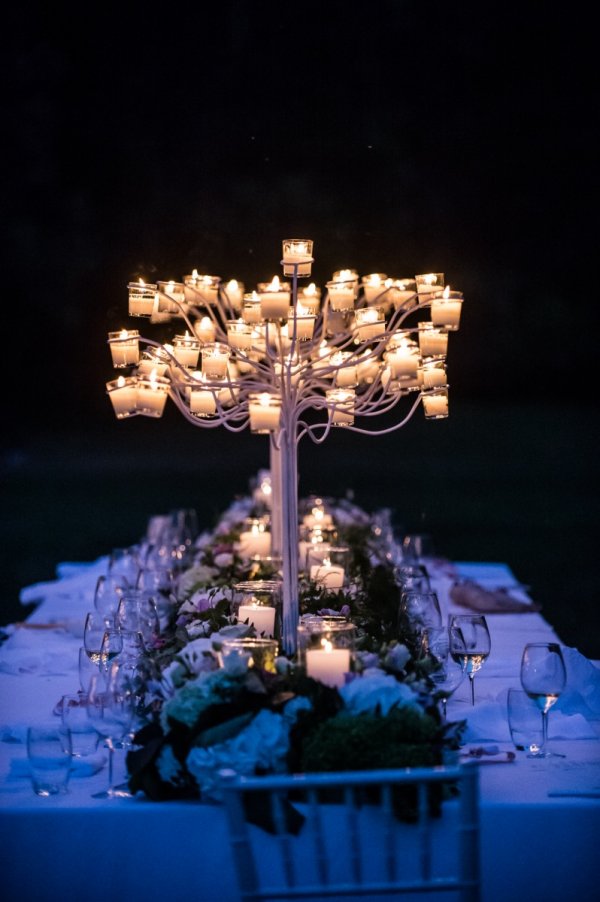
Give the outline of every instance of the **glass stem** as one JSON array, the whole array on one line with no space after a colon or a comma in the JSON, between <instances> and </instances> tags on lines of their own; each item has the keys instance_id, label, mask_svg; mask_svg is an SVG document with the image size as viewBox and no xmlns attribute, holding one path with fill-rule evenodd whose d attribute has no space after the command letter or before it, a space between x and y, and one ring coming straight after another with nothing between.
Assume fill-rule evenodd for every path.
<instances>
[{"instance_id":1,"label":"glass stem","mask_svg":"<svg viewBox=\"0 0 600 902\"><path fill-rule=\"evenodd\" d=\"M470 685L471 687L471 692L472 706L476 705L475 704L474 683L474 676L473 674L469 674Z\"/></svg>"},{"instance_id":2,"label":"glass stem","mask_svg":"<svg viewBox=\"0 0 600 902\"><path fill-rule=\"evenodd\" d=\"M548 715L547 711L542 711L542 741L541 752L546 750L548 727Z\"/></svg>"},{"instance_id":3,"label":"glass stem","mask_svg":"<svg viewBox=\"0 0 600 902\"><path fill-rule=\"evenodd\" d=\"M113 787L113 779L114 757L114 749L113 744L111 740L107 740L107 746L109 751L108 762L108 788L109 794Z\"/></svg>"},{"instance_id":4,"label":"glass stem","mask_svg":"<svg viewBox=\"0 0 600 902\"><path fill-rule=\"evenodd\" d=\"M444 723L447 719L447 698L444 697L442 700L442 707L443 717Z\"/></svg>"}]
</instances>

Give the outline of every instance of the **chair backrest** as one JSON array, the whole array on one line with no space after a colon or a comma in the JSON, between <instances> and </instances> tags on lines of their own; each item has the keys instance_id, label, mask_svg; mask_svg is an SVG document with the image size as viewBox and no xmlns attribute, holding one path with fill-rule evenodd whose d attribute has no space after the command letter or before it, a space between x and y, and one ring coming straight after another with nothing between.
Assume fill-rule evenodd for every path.
<instances>
[{"instance_id":1,"label":"chair backrest","mask_svg":"<svg viewBox=\"0 0 600 902\"><path fill-rule=\"evenodd\" d=\"M479 792L477 763L462 766L245 778L223 770L221 776L232 850L242 900L354 898L393 896L414 893L421 899L432 893L451 893L462 902L477 902L480 898L479 829ZM306 819L296 836L290 830L290 801L296 818L299 812ZM258 810L269 831L249 824L248 813ZM440 804L442 793L450 787L457 789L457 799Z\"/></svg>"}]
</instances>

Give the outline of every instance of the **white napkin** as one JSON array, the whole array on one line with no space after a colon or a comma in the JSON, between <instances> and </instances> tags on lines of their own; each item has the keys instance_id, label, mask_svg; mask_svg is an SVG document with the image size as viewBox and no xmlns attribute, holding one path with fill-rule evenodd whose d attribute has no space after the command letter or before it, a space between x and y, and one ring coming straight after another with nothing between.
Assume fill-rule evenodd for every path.
<instances>
[{"instance_id":1,"label":"white napkin","mask_svg":"<svg viewBox=\"0 0 600 902\"><path fill-rule=\"evenodd\" d=\"M21 674L68 675L77 669L77 657L76 646L72 636L60 630L53 632L53 640L49 649L48 637L45 630L17 628L6 642L0 648L0 671L11 674Z\"/></svg>"},{"instance_id":2,"label":"white napkin","mask_svg":"<svg viewBox=\"0 0 600 902\"><path fill-rule=\"evenodd\" d=\"M511 738L508 724L506 694L504 690L494 701L478 703L467 716L467 728L464 738L465 743L488 741L504 742L511 743ZM588 723L583 715L578 713L568 715L553 708L549 714L548 723L548 738L557 740L594 739L598 738L598 734L592 725Z\"/></svg>"},{"instance_id":3,"label":"white napkin","mask_svg":"<svg viewBox=\"0 0 600 902\"><path fill-rule=\"evenodd\" d=\"M60 596L79 595L94 588L99 575L106 573L108 562L108 556L102 556L95 561L78 564L70 563L60 564L56 567L58 579L50 581L44 581L23 588L20 592L19 599L24 605L38 602L50 597L58 595Z\"/></svg>"},{"instance_id":4,"label":"white napkin","mask_svg":"<svg viewBox=\"0 0 600 902\"><path fill-rule=\"evenodd\" d=\"M88 777L93 775L100 771L105 765L107 761L107 756L99 752L98 753L80 758L72 758L70 773L71 777ZM19 778L30 777L31 773L30 766L28 759L23 757L11 759L9 774L9 778Z\"/></svg>"},{"instance_id":5,"label":"white napkin","mask_svg":"<svg viewBox=\"0 0 600 902\"><path fill-rule=\"evenodd\" d=\"M586 716L600 716L600 669L584 656L576 648L562 647L562 652L566 667L567 675L567 684L556 705L554 710L562 711L565 715L577 713Z\"/></svg>"}]
</instances>

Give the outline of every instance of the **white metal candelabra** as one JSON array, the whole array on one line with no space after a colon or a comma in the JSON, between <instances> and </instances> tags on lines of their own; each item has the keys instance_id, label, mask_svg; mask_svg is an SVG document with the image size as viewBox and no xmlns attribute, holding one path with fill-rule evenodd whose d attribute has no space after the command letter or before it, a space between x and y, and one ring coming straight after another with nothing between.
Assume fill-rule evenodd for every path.
<instances>
[{"instance_id":1,"label":"white metal candelabra","mask_svg":"<svg viewBox=\"0 0 600 902\"><path fill-rule=\"evenodd\" d=\"M118 419L139 415L161 417L168 396L191 424L204 428L220 426L237 433L249 427L255 433L269 435L272 491L272 555L281 556L283 571L282 651L295 655L298 618L298 492L297 445L304 435L320 445L335 427L364 434L385 435L405 426L421 403L427 419L440 419L448 416L448 389L445 364L449 332L458 330L463 295L445 285L442 273L429 273L406 279L392 279L378 272L360 279L355 269L335 272L323 295L313 282L300 291L299 279L311 276L313 241L306 239L283 240L283 273L292 283L275 278L247 294L241 284L232 280L225 285L219 277L191 274L181 282L133 283L129 284L129 315L160 323L182 320L187 330L168 343L152 342L133 330L108 333L113 365L129 371L106 386ZM369 429L371 418L392 412L403 398L415 398L404 416L386 429ZM419 319L411 329L403 326L408 317L423 309L431 312L430 320Z\"/></svg>"}]
</instances>

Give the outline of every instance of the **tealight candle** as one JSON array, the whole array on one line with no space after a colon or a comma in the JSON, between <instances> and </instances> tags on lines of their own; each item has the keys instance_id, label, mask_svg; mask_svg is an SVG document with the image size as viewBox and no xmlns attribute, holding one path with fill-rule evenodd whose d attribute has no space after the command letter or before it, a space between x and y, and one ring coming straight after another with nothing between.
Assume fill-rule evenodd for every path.
<instances>
[{"instance_id":1,"label":"tealight candle","mask_svg":"<svg viewBox=\"0 0 600 902\"><path fill-rule=\"evenodd\" d=\"M265 557L270 554L271 544L271 534L267 529L266 524L260 520L255 520L248 526L251 528L241 531L238 549L241 557L247 559L257 556L260 557Z\"/></svg>"},{"instance_id":2,"label":"tealight candle","mask_svg":"<svg viewBox=\"0 0 600 902\"><path fill-rule=\"evenodd\" d=\"M279 277L275 276L270 283L259 283L258 288L258 294L260 298L260 314L263 320L274 320L287 319L290 302L290 292L288 283L280 283Z\"/></svg>"},{"instance_id":3,"label":"tealight candle","mask_svg":"<svg viewBox=\"0 0 600 902\"><path fill-rule=\"evenodd\" d=\"M358 342L373 339L385 333L385 319L383 309L377 306L357 309L355 313L355 322L356 338Z\"/></svg>"},{"instance_id":4,"label":"tealight candle","mask_svg":"<svg viewBox=\"0 0 600 902\"><path fill-rule=\"evenodd\" d=\"M198 339L191 336L187 330L184 335L176 335L173 340L173 355L180 364L185 367L193 368L197 367L200 350L200 343Z\"/></svg>"},{"instance_id":5,"label":"tealight candle","mask_svg":"<svg viewBox=\"0 0 600 902\"><path fill-rule=\"evenodd\" d=\"M313 251L313 241L309 239L286 239L282 241L283 253L283 269L284 275L289 276L296 275L300 277L310 276L313 259L312 255Z\"/></svg>"},{"instance_id":6,"label":"tealight candle","mask_svg":"<svg viewBox=\"0 0 600 902\"><path fill-rule=\"evenodd\" d=\"M293 341L294 333L296 340L304 341L312 339L315 325L315 314L311 313L303 304L298 303L295 313L293 308L290 309L288 316L288 335Z\"/></svg>"},{"instance_id":7,"label":"tealight candle","mask_svg":"<svg viewBox=\"0 0 600 902\"><path fill-rule=\"evenodd\" d=\"M118 419L128 418L137 414L137 381L136 377L127 377L119 376L117 380L111 381L106 384L107 393L112 403L115 414Z\"/></svg>"},{"instance_id":8,"label":"tealight candle","mask_svg":"<svg viewBox=\"0 0 600 902\"><path fill-rule=\"evenodd\" d=\"M416 275L415 278L416 286L418 295L425 294L430 294L435 291L440 290L444 288L444 273L428 273L426 274Z\"/></svg>"},{"instance_id":9,"label":"tealight candle","mask_svg":"<svg viewBox=\"0 0 600 902\"><path fill-rule=\"evenodd\" d=\"M185 301L185 285L171 280L169 281L158 281L157 284L158 291L157 295L158 303L158 311L161 313L177 314L181 312L182 306Z\"/></svg>"},{"instance_id":10,"label":"tealight candle","mask_svg":"<svg viewBox=\"0 0 600 902\"><path fill-rule=\"evenodd\" d=\"M258 474L258 483L254 489L253 494L253 499L256 504L262 504L270 508L272 504L272 485L270 471L266 470L261 470Z\"/></svg>"},{"instance_id":11,"label":"tealight candle","mask_svg":"<svg viewBox=\"0 0 600 902\"><path fill-rule=\"evenodd\" d=\"M419 367L418 376L421 384L424 389L435 388L447 385L447 376L443 358L438 359L430 359L424 360L421 367Z\"/></svg>"},{"instance_id":12,"label":"tealight candle","mask_svg":"<svg viewBox=\"0 0 600 902\"><path fill-rule=\"evenodd\" d=\"M389 368L393 379L404 378L415 378L420 361L419 349L416 343L411 340L403 340L400 344L396 345L386 352L385 357L386 364Z\"/></svg>"},{"instance_id":13,"label":"tealight candle","mask_svg":"<svg viewBox=\"0 0 600 902\"><path fill-rule=\"evenodd\" d=\"M281 405L281 397L267 392L257 394L251 394L249 397L249 405L250 425L251 431L260 434L264 434L274 432L278 430L280 425Z\"/></svg>"},{"instance_id":14,"label":"tealight candle","mask_svg":"<svg viewBox=\"0 0 600 902\"><path fill-rule=\"evenodd\" d=\"M192 384L189 393L190 412L195 415L201 417L213 415L216 413L216 400L214 392L205 387L206 379L201 372L193 372L191 375L194 381L197 385Z\"/></svg>"},{"instance_id":15,"label":"tealight candle","mask_svg":"<svg viewBox=\"0 0 600 902\"><path fill-rule=\"evenodd\" d=\"M385 273L373 273L368 275L363 279L361 284L367 304L374 303L379 296L386 290L386 286L384 283L387 277Z\"/></svg>"},{"instance_id":16,"label":"tealight candle","mask_svg":"<svg viewBox=\"0 0 600 902\"><path fill-rule=\"evenodd\" d=\"M388 280L390 284L389 296L391 301L397 309L412 301L416 300L417 290L415 279L400 279L398 280Z\"/></svg>"},{"instance_id":17,"label":"tealight candle","mask_svg":"<svg viewBox=\"0 0 600 902\"><path fill-rule=\"evenodd\" d=\"M353 355L349 352L338 351L332 355L330 361L330 365L335 368L333 374L336 387L343 388L356 386L358 381L357 364L351 362Z\"/></svg>"},{"instance_id":18,"label":"tealight candle","mask_svg":"<svg viewBox=\"0 0 600 902\"><path fill-rule=\"evenodd\" d=\"M326 513L324 509L317 507L313 507L310 514L306 514L303 518L303 525L311 529L325 529L333 527L333 519L331 514Z\"/></svg>"},{"instance_id":19,"label":"tealight candle","mask_svg":"<svg viewBox=\"0 0 600 902\"><path fill-rule=\"evenodd\" d=\"M238 620L244 623L247 621L253 626L259 635L263 634L270 637L274 637L275 617L276 611L274 607L261 604L255 599L244 605L240 605L238 612Z\"/></svg>"},{"instance_id":20,"label":"tealight candle","mask_svg":"<svg viewBox=\"0 0 600 902\"><path fill-rule=\"evenodd\" d=\"M229 347L222 342L206 343L202 348L202 371L205 376L210 379L222 379L226 376L230 353Z\"/></svg>"},{"instance_id":21,"label":"tealight candle","mask_svg":"<svg viewBox=\"0 0 600 902\"><path fill-rule=\"evenodd\" d=\"M306 667L307 675L332 688L341 688L345 682L345 675L350 669L350 650L346 648L334 648L332 643L326 639L322 639L322 649L306 649Z\"/></svg>"},{"instance_id":22,"label":"tealight candle","mask_svg":"<svg viewBox=\"0 0 600 902\"><path fill-rule=\"evenodd\" d=\"M234 279L228 281L223 290L227 300L233 309L237 312L241 312L244 295L244 284Z\"/></svg>"},{"instance_id":23,"label":"tealight candle","mask_svg":"<svg viewBox=\"0 0 600 902\"><path fill-rule=\"evenodd\" d=\"M327 558L320 564L310 566L310 578L318 584L327 589L338 589L342 588L344 584L345 574L344 568L340 566L330 563L332 562Z\"/></svg>"},{"instance_id":24,"label":"tealight candle","mask_svg":"<svg viewBox=\"0 0 600 902\"><path fill-rule=\"evenodd\" d=\"M361 382L372 383L378 376L380 369L380 362L377 356L374 356L371 351L367 351L358 359L357 372L358 380Z\"/></svg>"},{"instance_id":25,"label":"tealight candle","mask_svg":"<svg viewBox=\"0 0 600 902\"><path fill-rule=\"evenodd\" d=\"M133 317L151 316L153 311L157 288L157 284L146 283L140 278L137 283L129 283L128 287L129 295L129 315Z\"/></svg>"},{"instance_id":26,"label":"tealight candle","mask_svg":"<svg viewBox=\"0 0 600 902\"><path fill-rule=\"evenodd\" d=\"M169 380L151 374L149 378L142 377L137 379L137 412L146 416L158 418L162 416L167 398L169 387Z\"/></svg>"},{"instance_id":27,"label":"tealight candle","mask_svg":"<svg viewBox=\"0 0 600 902\"><path fill-rule=\"evenodd\" d=\"M227 321L227 335L229 344L232 348L240 350L246 350L252 348L252 325L247 323L242 319Z\"/></svg>"},{"instance_id":28,"label":"tealight candle","mask_svg":"<svg viewBox=\"0 0 600 902\"><path fill-rule=\"evenodd\" d=\"M262 318L261 313L261 300L257 292L253 291L252 293L245 294L242 309L242 317L244 322L254 324L260 323Z\"/></svg>"},{"instance_id":29,"label":"tealight candle","mask_svg":"<svg viewBox=\"0 0 600 902\"><path fill-rule=\"evenodd\" d=\"M139 360L139 330L123 330L116 332L109 332L108 335L111 351L112 361L114 368L122 368L137 364Z\"/></svg>"},{"instance_id":30,"label":"tealight candle","mask_svg":"<svg viewBox=\"0 0 600 902\"><path fill-rule=\"evenodd\" d=\"M429 419L439 419L448 417L448 393L447 389L436 389L427 392L423 392L421 396L425 415Z\"/></svg>"},{"instance_id":31,"label":"tealight candle","mask_svg":"<svg viewBox=\"0 0 600 902\"><path fill-rule=\"evenodd\" d=\"M326 282L331 309L335 312L344 312L354 310L355 294L355 288L353 282L334 281Z\"/></svg>"},{"instance_id":32,"label":"tealight candle","mask_svg":"<svg viewBox=\"0 0 600 902\"><path fill-rule=\"evenodd\" d=\"M449 286L446 287L441 295L434 295L431 305L431 316L433 324L444 328L449 331L458 331L463 300L463 296L461 292L455 291L451 291Z\"/></svg>"},{"instance_id":33,"label":"tealight candle","mask_svg":"<svg viewBox=\"0 0 600 902\"><path fill-rule=\"evenodd\" d=\"M345 427L353 425L354 421L355 391L352 389L333 389L326 392L326 398L329 409L331 425L338 427Z\"/></svg>"},{"instance_id":34,"label":"tealight candle","mask_svg":"<svg viewBox=\"0 0 600 902\"><path fill-rule=\"evenodd\" d=\"M437 328L430 322L421 322L419 325L419 330L418 334L420 351L423 357L441 356L447 354L448 342L448 333L439 328Z\"/></svg>"},{"instance_id":35,"label":"tealight candle","mask_svg":"<svg viewBox=\"0 0 600 902\"><path fill-rule=\"evenodd\" d=\"M208 316L204 316L194 324L194 330L197 337L202 343L211 343L215 341L216 335L216 326L212 319Z\"/></svg>"},{"instance_id":36,"label":"tealight candle","mask_svg":"<svg viewBox=\"0 0 600 902\"><path fill-rule=\"evenodd\" d=\"M298 295L299 299L304 307L311 313L317 315L320 307L321 291L312 281L309 285L299 290Z\"/></svg>"},{"instance_id":37,"label":"tealight candle","mask_svg":"<svg viewBox=\"0 0 600 902\"><path fill-rule=\"evenodd\" d=\"M190 276L184 276L184 285L185 297L188 303L195 305L202 304L214 305L218 303L218 293L221 280L219 276L204 275L200 275L195 268Z\"/></svg>"}]
</instances>

